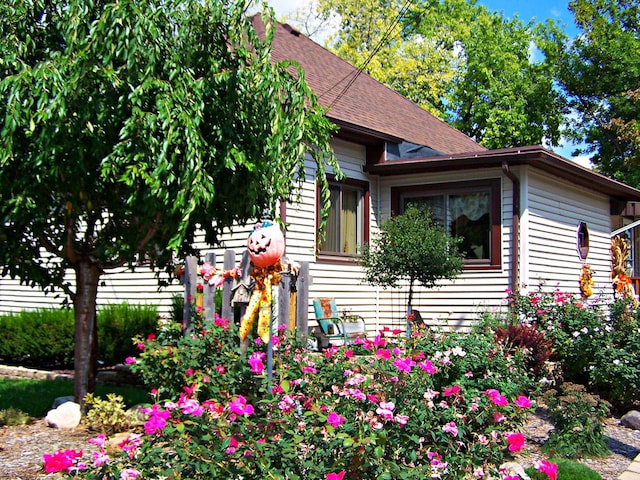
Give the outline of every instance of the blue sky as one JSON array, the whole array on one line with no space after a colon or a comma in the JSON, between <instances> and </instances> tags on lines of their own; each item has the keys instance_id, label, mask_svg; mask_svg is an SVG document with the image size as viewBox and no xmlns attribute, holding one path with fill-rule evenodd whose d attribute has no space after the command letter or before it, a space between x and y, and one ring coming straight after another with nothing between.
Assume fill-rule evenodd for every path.
<instances>
[{"instance_id":1,"label":"blue sky","mask_svg":"<svg viewBox=\"0 0 640 480\"><path fill-rule=\"evenodd\" d=\"M576 31L573 21L573 17L568 8L568 1L550 0L522 1L496 0L479 0L478 3L486 6L490 9L502 12L508 17L512 17L516 15L525 22L533 18L538 21L542 21L548 18L554 19L560 27L564 28L568 35L573 36Z\"/></svg>"},{"instance_id":2,"label":"blue sky","mask_svg":"<svg viewBox=\"0 0 640 480\"><path fill-rule=\"evenodd\" d=\"M482 4L490 9L502 12L508 17L512 17L516 15L522 20L526 22L533 18L540 22L548 18L553 19L570 36L574 36L576 32L572 15L568 8L568 0L535 0L531 1L519 0L478 0L478 4ZM268 0L279 18L309 4L313 0ZM557 153L584 166L589 166L588 157L572 157L571 152L576 147L570 144L552 149Z\"/></svg>"}]
</instances>

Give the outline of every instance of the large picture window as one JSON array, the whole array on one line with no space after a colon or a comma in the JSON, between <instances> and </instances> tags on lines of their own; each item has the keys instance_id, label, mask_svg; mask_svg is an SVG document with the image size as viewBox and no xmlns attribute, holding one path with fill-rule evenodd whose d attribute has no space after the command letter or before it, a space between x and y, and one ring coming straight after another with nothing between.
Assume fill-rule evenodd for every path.
<instances>
[{"instance_id":1,"label":"large picture window","mask_svg":"<svg viewBox=\"0 0 640 480\"><path fill-rule=\"evenodd\" d=\"M501 232L500 221L500 180L494 180L428 185L420 185L392 188L392 210L394 214L401 214L409 204L430 210L433 219L443 226L450 235L462 238L461 249L464 253L466 267L499 267L501 255L500 236Z\"/></svg>"},{"instance_id":2,"label":"large picture window","mask_svg":"<svg viewBox=\"0 0 640 480\"><path fill-rule=\"evenodd\" d=\"M360 181L346 179L341 182L331 181L329 185L330 189L331 206L326 226L324 240L319 246L320 255L352 256L358 254L362 244L368 241L368 224L365 213L368 209L369 196L368 189L368 183Z\"/></svg>"}]
</instances>

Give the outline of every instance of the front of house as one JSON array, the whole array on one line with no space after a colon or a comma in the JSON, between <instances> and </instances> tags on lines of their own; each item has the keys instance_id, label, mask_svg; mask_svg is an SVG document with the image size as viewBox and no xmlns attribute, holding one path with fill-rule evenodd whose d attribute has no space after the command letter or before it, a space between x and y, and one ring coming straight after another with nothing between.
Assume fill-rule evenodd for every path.
<instances>
[{"instance_id":1,"label":"front of house","mask_svg":"<svg viewBox=\"0 0 640 480\"><path fill-rule=\"evenodd\" d=\"M640 202L640 191L595 173L538 146L490 151L342 60L287 25L278 24L273 53L275 59L293 58L300 63L311 86L327 109L327 116L340 128L332 142L344 179L338 182L331 178L332 209L324 242L317 244L318 210L313 161L308 161L300 201L281 205L280 212L286 228L287 258L310 265L309 297L334 297L338 305L364 317L371 332L382 326L404 327L406 288L385 289L364 284L358 253L361 245L374 240L381 224L411 203L427 206L452 235L463 236L466 255L464 271L457 279L430 290L419 289L413 303L426 322L465 328L484 310L502 306L506 290L537 287L541 282L552 288L579 294L579 276L585 262L593 269L596 294L611 295L610 233L623 225L621 215L628 202ZM159 291L153 272L139 268L134 273L124 270L105 276L105 284L99 289L98 304L128 301L158 304L165 314L170 308L172 296L183 292L179 284ZM50 305L56 301L5 277L0 280L0 312ZM236 250L239 258L245 247L248 229L241 229L225 237L224 248ZM204 256L209 251L222 252L200 244ZM256 18L256 29L263 28Z\"/></svg>"}]
</instances>

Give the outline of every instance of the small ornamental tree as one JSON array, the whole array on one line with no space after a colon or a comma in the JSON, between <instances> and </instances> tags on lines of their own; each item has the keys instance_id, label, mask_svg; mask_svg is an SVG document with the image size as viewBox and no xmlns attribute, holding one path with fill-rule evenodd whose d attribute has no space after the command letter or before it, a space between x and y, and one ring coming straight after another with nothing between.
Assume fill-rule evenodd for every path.
<instances>
[{"instance_id":1,"label":"small ornamental tree","mask_svg":"<svg viewBox=\"0 0 640 480\"><path fill-rule=\"evenodd\" d=\"M463 265L463 254L459 248L461 238L451 236L433 219L428 211L409 205L403 214L394 217L382 224L381 229L373 246L365 245L363 251L363 264L365 271L365 281L372 285L379 285L385 287L396 287L400 281L405 280L409 282L409 292L407 306L407 313L411 313L414 287L417 283L427 288L433 288L440 279L453 280L461 273Z\"/></svg>"}]
</instances>

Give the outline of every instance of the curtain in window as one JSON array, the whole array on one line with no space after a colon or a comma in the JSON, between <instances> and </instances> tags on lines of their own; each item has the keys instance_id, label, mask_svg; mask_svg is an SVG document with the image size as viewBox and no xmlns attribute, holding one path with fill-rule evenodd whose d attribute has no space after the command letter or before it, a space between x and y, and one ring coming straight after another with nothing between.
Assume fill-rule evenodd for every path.
<instances>
[{"instance_id":1,"label":"curtain in window","mask_svg":"<svg viewBox=\"0 0 640 480\"><path fill-rule=\"evenodd\" d=\"M342 248L340 251L344 253L355 254L357 249L358 236L357 231L358 225L357 216L359 199L359 195L357 191L349 190L343 190L342 195L342 215L341 232Z\"/></svg>"},{"instance_id":2,"label":"curtain in window","mask_svg":"<svg viewBox=\"0 0 640 480\"><path fill-rule=\"evenodd\" d=\"M330 212L327 220L325 234L325 240L321 248L322 251L327 251L336 252L340 251L339 247L340 243L339 237L340 219L340 193L339 189L332 189L330 191L330 199L331 203Z\"/></svg>"}]
</instances>

